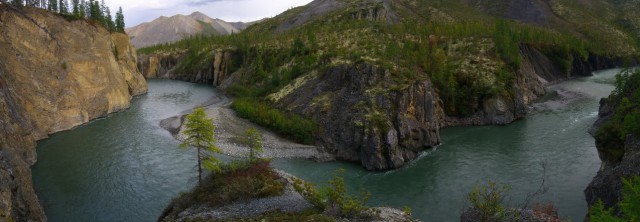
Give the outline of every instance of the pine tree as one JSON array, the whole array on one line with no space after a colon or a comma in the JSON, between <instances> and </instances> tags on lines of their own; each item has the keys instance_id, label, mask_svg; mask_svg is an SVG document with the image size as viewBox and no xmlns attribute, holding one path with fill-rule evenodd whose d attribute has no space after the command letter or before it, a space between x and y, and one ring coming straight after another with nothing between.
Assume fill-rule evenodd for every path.
<instances>
[{"instance_id":1,"label":"pine tree","mask_svg":"<svg viewBox=\"0 0 640 222\"><path fill-rule=\"evenodd\" d=\"M119 32L124 33L125 31L124 30L125 26L123 12L121 7L120 6L116 14L115 21L115 27L117 32Z\"/></svg>"},{"instance_id":2,"label":"pine tree","mask_svg":"<svg viewBox=\"0 0 640 222\"><path fill-rule=\"evenodd\" d=\"M69 14L68 1L69 0L60 0L59 5L59 10L60 14L64 15L68 15Z\"/></svg>"},{"instance_id":3,"label":"pine tree","mask_svg":"<svg viewBox=\"0 0 640 222\"><path fill-rule=\"evenodd\" d=\"M54 12L58 12L58 6L57 4L58 0L48 0L47 9L50 11Z\"/></svg>"},{"instance_id":4,"label":"pine tree","mask_svg":"<svg viewBox=\"0 0 640 222\"><path fill-rule=\"evenodd\" d=\"M249 162L253 163L256 159L255 156L261 153L262 153L262 134L254 128L251 128L246 131L245 132L246 142L249 147L250 150L249 155Z\"/></svg>"},{"instance_id":5,"label":"pine tree","mask_svg":"<svg viewBox=\"0 0 640 222\"><path fill-rule=\"evenodd\" d=\"M110 13L110 11L104 0L102 0L100 5L99 8L102 20L102 25L110 31L112 31L110 27L110 24L112 20Z\"/></svg>"},{"instance_id":6,"label":"pine tree","mask_svg":"<svg viewBox=\"0 0 640 222\"><path fill-rule=\"evenodd\" d=\"M84 0L81 0L79 6L78 5L79 11L79 18L86 18L86 4Z\"/></svg>"},{"instance_id":7,"label":"pine tree","mask_svg":"<svg viewBox=\"0 0 640 222\"><path fill-rule=\"evenodd\" d=\"M78 18L80 18L81 17L80 12L80 7L79 3L80 4L79 0L72 0L72 11L73 17Z\"/></svg>"},{"instance_id":8,"label":"pine tree","mask_svg":"<svg viewBox=\"0 0 640 222\"><path fill-rule=\"evenodd\" d=\"M206 114L203 108L196 108L193 113L186 116L187 120L185 124L185 128L184 133L187 137L179 147L186 148L193 145L197 150L198 172L199 183L202 183L202 167L210 171L220 171L220 161L211 153L222 153L214 144L216 140L214 139L215 131L214 133L215 127L212 122L213 120L206 117Z\"/></svg>"},{"instance_id":9,"label":"pine tree","mask_svg":"<svg viewBox=\"0 0 640 222\"><path fill-rule=\"evenodd\" d=\"M12 0L12 4L16 6L23 6L23 1L21 0Z\"/></svg>"},{"instance_id":10,"label":"pine tree","mask_svg":"<svg viewBox=\"0 0 640 222\"><path fill-rule=\"evenodd\" d=\"M114 32L115 30L115 24L111 15L110 10L108 7L105 7L105 19L104 17L105 22L105 26L110 32Z\"/></svg>"}]
</instances>

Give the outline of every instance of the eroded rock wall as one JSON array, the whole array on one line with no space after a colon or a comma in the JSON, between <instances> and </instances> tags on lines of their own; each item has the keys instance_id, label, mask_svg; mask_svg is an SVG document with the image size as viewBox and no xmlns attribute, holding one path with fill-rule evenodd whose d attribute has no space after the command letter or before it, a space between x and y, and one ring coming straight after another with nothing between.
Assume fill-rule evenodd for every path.
<instances>
[{"instance_id":1,"label":"eroded rock wall","mask_svg":"<svg viewBox=\"0 0 640 222\"><path fill-rule=\"evenodd\" d=\"M295 113L314 120L323 129L317 135L319 143L340 159L359 163L369 170L381 170L398 168L417 157L419 153L440 143L439 130L444 127L478 125L504 125L525 117L529 111L529 105L547 93L546 85L576 76L586 76L596 69L614 67L618 63L606 62L599 64L592 64L588 61L574 60L574 66L587 68L562 72L540 50L524 45L520 48L523 61L520 69L513 73L515 77L513 95L504 95L486 99L480 102L478 111L466 117L447 116L444 111L440 97L429 80L417 81L403 88L392 85L393 81L389 70L366 63L348 64L337 65L320 72L315 72L296 79L293 83L268 97L280 109Z\"/></svg>"},{"instance_id":2,"label":"eroded rock wall","mask_svg":"<svg viewBox=\"0 0 640 222\"><path fill-rule=\"evenodd\" d=\"M128 37L123 34L112 34L102 28L83 21L68 21L60 16L39 9L23 8L21 13L0 4L0 96L0 163L3 167L0 171L0 218L22 221L44 221L46 218L32 187L30 166L36 162L35 141L45 138L50 134L69 129L110 113L122 110L128 107L133 96L147 92L147 84L143 77L136 69L136 53L134 48L130 46Z\"/></svg>"},{"instance_id":3,"label":"eroded rock wall","mask_svg":"<svg viewBox=\"0 0 640 222\"><path fill-rule=\"evenodd\" d=\"M211 52L209 61L203 66L193 65L187 68L180 67L187 55L183 52L163 53L147 55L142 55L138 61L138 70L148 79L155 79L153 78L178 80L196 83L208 84L218 86L229 76L229 68L234 51L233 49L216 49Z\"/></svg>"}]
</instances>

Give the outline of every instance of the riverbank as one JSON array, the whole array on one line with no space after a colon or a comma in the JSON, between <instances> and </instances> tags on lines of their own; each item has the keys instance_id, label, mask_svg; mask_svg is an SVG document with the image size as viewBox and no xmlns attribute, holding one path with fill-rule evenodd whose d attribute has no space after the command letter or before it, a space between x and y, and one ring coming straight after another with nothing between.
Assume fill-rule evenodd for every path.
<instances>
[{"instance_id":1,"label":"riverbank","mask_svg":"<svg viewBox=\"0 0 640 222\"><path fill-rule=\"evenodd\" d=\"M326 162L335 160L334 156L324 151L322 147L296 143L281 137L275 133L263 127L257 125L245 119L238 117L230 108L231 100L223 95L217 95L199 106L203 106L208 117L214 119L215 130L216 146L221 150L223 154L235 157L247 157L249 152L249 147L242 143L242 139L246 130L250 128L256 128L263 136L263 152L258 156L262 158L307 159L319 162ZM168 131L177 139L181 139L182 123L186 120L182 117L189 113L192 109L180 113L180 116L175 116L165 119L160 122L160 126Z\"/></svg>"}]
</instances>

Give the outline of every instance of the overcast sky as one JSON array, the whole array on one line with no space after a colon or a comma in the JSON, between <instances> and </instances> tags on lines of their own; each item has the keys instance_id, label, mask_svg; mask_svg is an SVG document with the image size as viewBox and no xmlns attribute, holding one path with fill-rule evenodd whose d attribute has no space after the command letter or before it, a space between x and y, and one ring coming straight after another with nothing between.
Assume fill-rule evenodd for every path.
<instances>
[{"instance_id":1,"label":"overcast sky","mask_svg":"<svg viewBox=\"0 0 640 222\"><path fill-rule=\"evenodd\" d=\"M208 15L213 18L219 18L229 22L241 21L246 22L258 20L267 17L272 17L281 13L290 8L307 4L313 0L138 0L134 1L130 0L105 0L114 15L120 5L123 9L126 27L131 27L144 22L148 22L158 17L163 16L169 17L176 14L182 14L187 15L193 12L198 11Z\"/></svg>"}]
</instances>

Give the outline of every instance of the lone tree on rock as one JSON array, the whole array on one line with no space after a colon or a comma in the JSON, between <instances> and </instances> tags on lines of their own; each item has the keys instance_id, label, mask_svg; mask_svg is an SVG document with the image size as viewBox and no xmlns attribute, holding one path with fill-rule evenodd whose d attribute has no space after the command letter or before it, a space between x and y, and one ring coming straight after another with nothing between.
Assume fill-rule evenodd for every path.
<instances>
[{"instance_id":1,"label":"lone tree on rock","mask_svg":"<svg viewBox=\"0 0 640 222\"><path fill-rule=\"evenodd\" d=\"M249 128L245 133L246 141L247 145L249 145L250 152L249 153L249 160L252 164L253 163L256 155L260 154L262 151L262 135L259 131L254 128Z\"/></svg>"},{"instance_id":2,"label":"lone tree on rock","mask_svg":"<svg viewBox=\"0 0 640 222\"><path fill-rule=\"evenodd\" d=\"M215 145L214 133L215 127L213 124L213 119L207 118L207 117L203 108L196 108L193 113L186 116L185 130L184 131L186 138L180 146L183 148L189 148L191 145L197 149L198 169L198 180L201 185L202 179L202 167L210 171L220 171L220 161L212 153L222 153Z\"/></svg>"}]
</instances>

